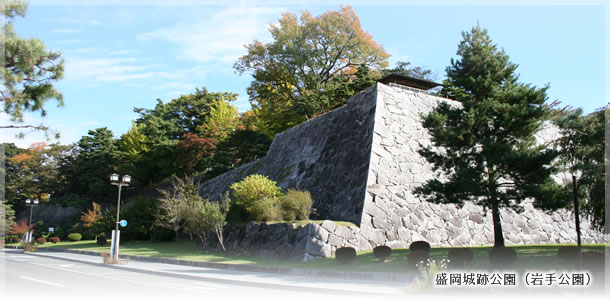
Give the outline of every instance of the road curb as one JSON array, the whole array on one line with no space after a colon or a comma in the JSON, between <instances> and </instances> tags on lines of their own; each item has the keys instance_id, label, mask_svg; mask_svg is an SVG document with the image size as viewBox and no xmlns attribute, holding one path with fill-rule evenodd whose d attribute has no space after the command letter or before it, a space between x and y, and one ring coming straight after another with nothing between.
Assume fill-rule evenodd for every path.
<instances>
[{"instance_id":1,"label":"road curb","mask_svg":"<svg viewBox=\"0 0 610 300\"><path fill-rule=\"evenodd\" d=\"M276 274L286 275L316 277L351 280L377 281L392 282L403 282L408 283L415 279L416 276L412 274L401 274L374 272L363 272L337 271L314 269L307 269L280 267L262 266L220 263L196 261L167 258L138 256L134 255L125 255L121 254L119 258L137 261L160 263L189 266L239 271ZM55 248L40 248L36 251L43 252L61 252L97 256L102 256L102 253L93 251ZM5 248L16 249L20 249L20 247L12 246L5 246Z\"/></svg>"}]
</instances>

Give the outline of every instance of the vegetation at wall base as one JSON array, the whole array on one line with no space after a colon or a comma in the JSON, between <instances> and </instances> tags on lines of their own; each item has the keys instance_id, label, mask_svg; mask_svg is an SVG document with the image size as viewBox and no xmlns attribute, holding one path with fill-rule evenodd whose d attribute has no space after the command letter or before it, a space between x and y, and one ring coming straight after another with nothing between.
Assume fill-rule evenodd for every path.
<instances>
[{"instance_id":1,"label":"vegetation at wall base","mask_svg":"<svg viewBox=\"0 0 610 300\"><path fill-rule=\"evenodd\" d=\"M380 260L379 261L383 263L386 259L390 257L392 253L392 248L391 248L387 246L378 246L373 249L373 253L376 258Z\"/></svg>"},{"instance_id":2,"label":"vegetation at wall base","mask_svg":"<svg viewBox=\"0 0 610 300\"><path fill-rule=\"evenodd\" d=\"M419 251L429 253L431 248L430 244L428 242L424 241L414 241L416 242L412 242L409 247L409 250L414 251Z\"/></svg>"},{"instance_id":3,"label":"vegetation at wall base","mask_svg":"<svg viewBox=\"0 0 610 300\"><path fill-rule=\"evenodd\" d=\"M355 249L351 247L341 247L336 250L335 255L335 259L341 264L350 264L355 260L357 253Z\"/></svg>"}]
</instances>

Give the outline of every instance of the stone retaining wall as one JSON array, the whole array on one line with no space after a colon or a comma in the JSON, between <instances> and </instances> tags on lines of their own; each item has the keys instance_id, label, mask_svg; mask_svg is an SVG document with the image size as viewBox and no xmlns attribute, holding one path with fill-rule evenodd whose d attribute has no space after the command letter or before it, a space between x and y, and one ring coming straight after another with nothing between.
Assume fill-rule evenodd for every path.
<instances>
[{"instance_id":1,"label":"stone retaining wall","mask_svg":"<svg viewBox=\"0 0 610 300\"><path fill-rule=\"evenodd\" d=\"M371 88L349 99L346 105L316 118L303 123L276 135L266 156L260 160L245 165L202 183L200 187L200 193L204 198L217 199L234 183L251 174L262 174L277 182L282 189L297 188L309 191L315 201L313 206L316 210L316 218L348 221L356 224L360 222L364 200L375 112L375 104L376 88Z\"/></svg>"},{"instance_id":2,"label":"stone retaining wall","mask_svg":"<svg viewBox=\"0 0 610 300\"><path fill-rule=\"evenodd\" d=\"M430 137L421 124L420 115L428 113L440 102L448 102L454 105L460 104L446 99L393 86L378 84L377 91L374 133L363 215L360 224L363 233L373 245L388 245L394 247L407 247L412 241L421 240L427 241L433 246L477 246L493 244L493 229L491 212L487 213L483 207L468 203L461 208L453 204L432 204L413 195L413 189L436 176L442 178L443 174L434 174L430 165L417 151L423 146L431 145ZM550 213L534 208L530 200L523 202L523 212L519 213L509 209L501 209L502 228L507 245L575 243L576 239L575 227L573 214L565 209ZM582 242L586 243L609 242L609 236L593 229L586 218L581 221ZM548 142L557 136L557 131L547 126L537 138L539 142Z\"/></svg>"},{"instance_id":3,"label":"stone retaining wall","mask_svg":"<svg viewBox=\"0 0 610 300\"><path fill-rule=\"evenodd\" d=\"M341 247L352 247L356 249L363 249L370 248L370 243L360 232L360 228L353 226L341 226L331 220L325 220L320 224L310 223L304 226L298 226L294 224L286 223L270 224L251 222L247 224L230 224L225 227L223 233L225 247L227 252L236 255L253 255L270 259L306 261L319 257L328 257ZM215 232L208 232L206 249L221 250Z\"/></svg>"},{"instance_id":4,"label":"stone retaining wall","mask_svg":"<svg viewBox=\"0 0 610 300\"><path fill-rule=\"evenodd\" d=\"M339 246L347 245L365 251L381 244L396 248L407 247L413 241L424 240L435 246L480 246L493 244L492 213L486 213L483 207L467 203L462 206L429 203L413 195L413 189L435 176L429 163L417 153L420 148L431 144L430 137L421 124L420 115L429 112L440 102L460 103L416 91L378 83L372 87L350 99L346 105L279 134L275 138L266 157L219 176L201 185L200 193L205 197L216 198L227 190L231 184L251 174L257 173L269 176L283 188L298 188L310 191L319 214L316 218L350 221L361 226L348 228L334 225L328 220L319 226L314 224L296 230L288 225L249 225L243 228L228 226L225 238L230 251L239 252L242 248L250 253L272 258L308 259L318 256L328 256ZM537 209L526 199L523 203L521 213L506 209L501 210L502 226L507 245L575 243L576 237L572 213L563 209L550 213ZM581 222L582 242L587 243L610 242L610 236L593 228L585 217ZM557 130L547 126L537 137L539 143L548 143L557 134Z\"/></svg>"}]
</instances>

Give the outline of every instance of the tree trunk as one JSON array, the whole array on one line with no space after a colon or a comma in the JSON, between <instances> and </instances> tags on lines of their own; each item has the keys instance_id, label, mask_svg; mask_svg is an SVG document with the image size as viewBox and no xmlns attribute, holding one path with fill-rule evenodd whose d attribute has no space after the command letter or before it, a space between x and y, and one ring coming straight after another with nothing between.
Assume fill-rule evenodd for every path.
<instances>
[{"instance_id":1,"label":"tree trunk","mask_svg":"<svg viewBox=\"0 0 610 300\"><path fill-rule=\"evenodd\" d=\"M497 203L494 202L492 205L493 228L494 230L494 247L503 247L505 246L504 241L501 223L499 207Z\"/></svg>"},{"instance_id":2,"label":"tree trunk","mask_svg":"<svg viewBox=\"0 0 610 300\"><path fill-rule=\"evenodd\" d=\"M215 231L219 242L224 253L225 252L226 252L225 246L224 245L222 232L222 228L218 229L215 230Z\"/></svg>"}]
</instances>

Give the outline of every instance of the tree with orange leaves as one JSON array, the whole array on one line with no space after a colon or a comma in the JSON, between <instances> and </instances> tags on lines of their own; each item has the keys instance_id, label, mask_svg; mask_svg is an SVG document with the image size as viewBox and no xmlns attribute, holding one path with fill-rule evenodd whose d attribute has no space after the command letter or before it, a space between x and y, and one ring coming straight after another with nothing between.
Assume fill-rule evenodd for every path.
<instances>
[{"instance_id":1,"label":"tree with orange leaves","mask_svg":"<svg viewBox=\"0 0 610 300\"><path fill-rule=\"evenodd\" d=\"M11 229L9 231L10 234L19 235L24 235L34 227L34 224L30 225L28 225L26 219L23 219L11 225Z\"/></svg>"},{"instance_id":2,"label":"tree with orange leaves","mask_svg":"<svg viewBox=\"0 0 610 300\"><path fill-rule=\"evenodd\" d=\"M240 73L251 72L254 78L248 89L250 100L256 114L265 122L270 135L282 131L316 115L323 113L345 100L334 97L324 97L318 93L327 91L334 78L341 77L349 79L355 75L359 68L364 66L378 73L388 65L388 55L382 46L373 41L372 36L362 29L358 18L351 6L346 6L337 11L329 11L315 18L307 11L303 11L300 18L290 13L283 14L278 25L271 25L269 30L274 41L270 43L263 43L257 40L246 46L248 53L238 59L234 67Z\"/></svg>"},{"instance_id":3,"label":"tree with orange leaves","mask_svg":"<svg viewBox=\"0 0 610 300\"><path fill-rule=\"evenodd\" d=\"M21 152L7 158L7 163L10 167L12 174L6 178L7 203L12 205L17 208L19 203L26 199L38 199L44 202L48 201L51 195L56 193L65 185L61 183L64 179L59 170L62 165L66 163L66 159L72 147L56 144L47 145L45 142L33 143L27 150L21 150Z\"/></svg>"},{"instance_id":4,"label":"tree with orange leaves","mask_svg":"<svg viewBox=\"0 0 610 300\"><path fill-rule=\"evenodd\" d=\"M101 207L98 203L92 202L92 210L87 209L87 212L81 212L81 216L80 219L82 223L84 228L89 228L97 221L101 219Z\"/></svg>"}]
</instances>

